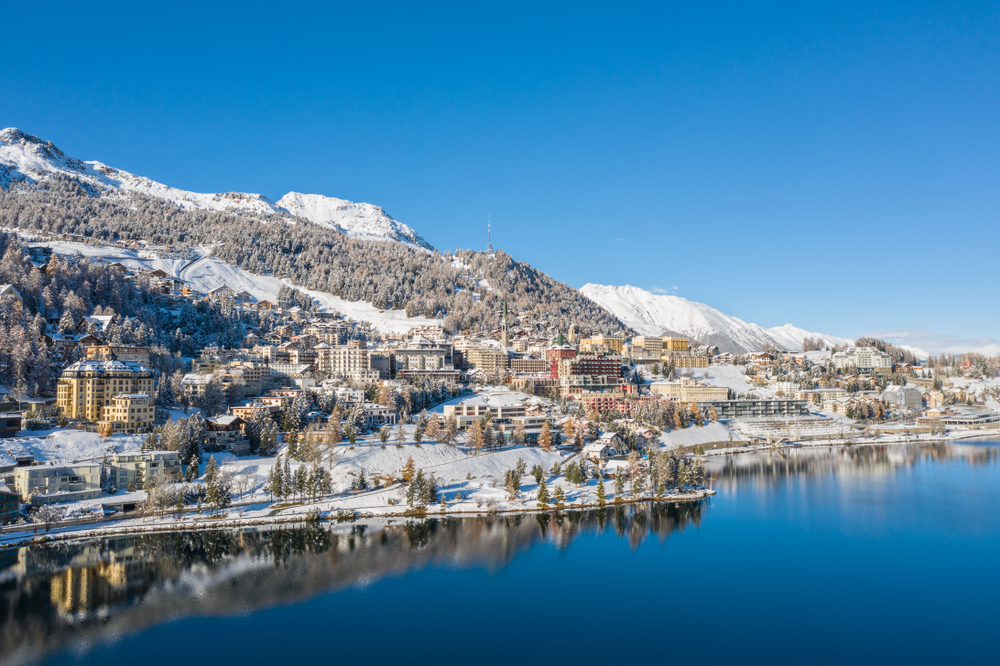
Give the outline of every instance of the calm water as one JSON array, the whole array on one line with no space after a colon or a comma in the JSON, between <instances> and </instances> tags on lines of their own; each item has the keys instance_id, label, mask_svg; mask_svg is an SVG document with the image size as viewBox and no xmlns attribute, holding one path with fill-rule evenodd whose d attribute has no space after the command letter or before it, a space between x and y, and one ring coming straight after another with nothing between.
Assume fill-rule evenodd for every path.
<instances>
[{"instance_id":1,"label":"calm water","mask_svg":"<svg viewBox=\"0 0 1000 666\"><path fill-rule=\"evenodd\" d=\"M103 664L282 664L305 658L317 663L469 663L474 664L639 662L644 663L998 663L995 634L1000 616L1000 443L973 444L793 451L712 461L718 495L701 506L640 507L583 514L433 521L418 525L342 525L317 529L154 536L0 553L0 663Z\"/></svg>"}]
</instances>

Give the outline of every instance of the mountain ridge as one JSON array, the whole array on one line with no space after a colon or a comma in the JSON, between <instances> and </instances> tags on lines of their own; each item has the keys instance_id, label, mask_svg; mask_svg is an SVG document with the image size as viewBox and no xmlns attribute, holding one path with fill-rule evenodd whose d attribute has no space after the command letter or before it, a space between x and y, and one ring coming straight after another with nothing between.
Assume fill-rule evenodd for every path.
<instances>
[{"instance_id":1,"label":"mountain ridge","mask_svg":"<svg viewBox=\"0 0 1000 666\"><path fill-rule=\"evenodd\" d=\"M325 195L290 192L276 202L261 194L244 192L198 193L179 189L105 164L96 160L86 161L67 155L52 143L16 128L0 129L0 188L6 189L17 180L35 183L55 175L67 176L79 182L95 195L104 192L136 192L169 201L183 210L197 209L224 212L243 216L266 217L275 215L302 218L321 226L339 231L350 237L366 240L391 240L430 250L434 249L418 232L388 215L381 207L366 203L357 203Z\"/></svg>"},{"instance_id":2,"label":"mountain ridge","mask_svg":"<svg viewBox=\"0 0 1000 666\"><path fill-rule=\"evenodd\" d=\"M706 344L717 346L723 351L738 352L758 351L767 346L793 350L802 349L803 338L820 338L825 346L853 344L849 339L806 331L789 324L767 329L724 313L708 305L687 300L680 296L657 294L630 285L612 286L589 283L580 288L580 292L621 320L625 325L645 335L660 335L665 331L678 332Z\"/></svg>"}]
</instances>

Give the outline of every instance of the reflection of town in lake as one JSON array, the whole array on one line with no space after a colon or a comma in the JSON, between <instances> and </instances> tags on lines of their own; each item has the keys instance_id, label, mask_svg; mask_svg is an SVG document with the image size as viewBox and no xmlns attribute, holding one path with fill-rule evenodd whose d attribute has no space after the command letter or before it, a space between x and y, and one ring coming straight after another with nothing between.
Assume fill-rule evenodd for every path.
<instances>
[{"instance_id":1,"label":"reflection of town in lake","mask_svg":"<svg viewBox=\"0 0 1000 666\"><path fill-rule=\"evenodd\" d=\"M194 615L230 615L303 600L328 591L368 583L379 578L429 566L473 566L491 570L505 566L515 555L543 542L564 548L578 535L597 532L617 534L634 549L647 539L664 540L676 531L700 522L702 506L698 503L611 506L601 511L505 515L376 525L352 524L238 532L231 531L155 534L108 539L85 544L32 547L0 551L0 626L0 664L23 663L69 647L110 641L170 619Z\"/></svg>"},{"instance_id":2,"label":"reflection of town in lake","mask_svg":"<svg viewBox=\"0 0 1000 666\"><path fill-rule=\"evenodd\" d=\"M891 475L901 469L911 467L921 462L933 461L937 462L960 461L973 466L987 465L1000 460L1000 447L990 445L977 444L934 443L928 444L783 448L753 453L710 457L706 467L716 489L722 493L743 486L763 487L784 482L790 478L816 477L833 475L858 477Z\"/></svg>"}]
</instances>

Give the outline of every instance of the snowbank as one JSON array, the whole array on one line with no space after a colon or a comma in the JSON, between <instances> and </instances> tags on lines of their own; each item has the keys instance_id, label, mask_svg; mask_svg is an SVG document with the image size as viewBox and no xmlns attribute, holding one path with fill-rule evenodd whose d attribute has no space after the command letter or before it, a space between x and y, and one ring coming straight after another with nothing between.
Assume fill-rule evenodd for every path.
<instances>
[{"instance_id":1,"label":"snowbank","mask_svg":"<svg viewBox=\"0 0 1000 666\"><path fill-rule=\"evenodd\" d=\"M716 446L738 446L749 442L748 438L742 434L731 430L719 422L712 422L702 427L694 426L689 428L674 430L661 435L659 439L661 446L671 449L695 446L699 445L709 448Z\"/></svg>"}]
</instances>

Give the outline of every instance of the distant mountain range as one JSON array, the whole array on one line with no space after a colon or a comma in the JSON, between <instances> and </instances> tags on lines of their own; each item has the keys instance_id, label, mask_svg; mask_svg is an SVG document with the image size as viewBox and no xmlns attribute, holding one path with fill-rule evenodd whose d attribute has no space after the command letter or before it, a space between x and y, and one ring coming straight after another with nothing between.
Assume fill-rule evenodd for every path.
<instances>
[{"instance_id":1,"label":"distant mountain range","mask_svg":"<svg viewBox=\"0 0 1000 666\"><path fill-rule=\"evenodd\" d=\"M169 201L181 208L211 210L258 217L272 215L301 217L322 226L341 231L351 237L366 240L392 240L427 249L434 249L427 241L410 227L394 219L378 206L314 194L288 193L277 202L257 193L230 192L210 194L185 191L94 161L85 161L66 155L50 141L46 141L15 128L0 130L0 188L6 189L15 181L38 182L57 174L75 179L96 194L134 191Z\"/></svg>"},{"instance_id":2,"label":"distant mountain range","mask_svg":"<svg viewBox=\"0 0 1000 666\"><path fill-rule=\"evenodd\" d=\"M588 284L579 289L583 294L616 316L627 326L644 335L656 335L675 333L685 335L704 343L717 346L724 351L739 352L760 350L768 345L786 350L801 350L805 338L822 339L827 346L854 344L851 340L823 334L809 332L789 324L772 328L764 328L729 315L702 303L693 302L678 296L657 294L632 286L611 286Z\"/></svg>"},{"instance_id":3,"label":"distant mountain range","mask_svg":"<svg viewBox=\"0 0 1000 666\"><path fill-rule=\"evenodd\" d=\"M8 189L17 181L38 185L51 178L70 178L82 187L81 196L98 197L116 209L130 210L129 193L153 197L178 207L188 223L175 221L175 234L187 233L204 224L196 213L203 210L266 223L254 232L253 247L246 243L216 247L215 252L228 256L242 270L263 270L284 251L284 234L276 234L268 222L276 218L294 226L302 219L346 237L363 241L394 241L418 250L433 250L432 246L412 228L393 219L380 207L317 194L287 193L276 202L260 194L239 192L208 194L181 190L98 162L69 157L52 143L10 127L0 131L0 189ZM535 307L542 302L573 306L562 314L613 328L621 326L604 311L641 334L679 333L727 351L756 351L768 345L788 349L801 349L803 338L821 338L825 345L850 344L851 340L810 332L789 325L766 329L725 314L713 308L675 296L659 295L631 286L618 287L589 284L577 292L524 265L519 265L525 282L511 283L511 291L538 292L520 305ZM281 270L282 276L306 287L347 297L349 301L363 299L384 308L390 300L399 308L408 302L419 311L469 309L461 303L459 283L471 278L471 288L484 286L483 276L449 275L442 281L430 280L429 285L453 283L452 290L436 294L427 284L420 289L380 264L373 275L358 271L356 259L332 259L341 256L345 247L320 256L303 249ZM438 264L430 253L418 252L417 263L400 270L423 274L437 270ZM147 235L162 231L146 226L126 225L119 230L113 217L101 216L108 233L135 233L140 226ZM195 234L210 244L219 234L204 229ZM478 272L493 271L492 261L482 261ZM509 274L495 277L497 284L515 279ZM268 239L269 252L263 252L264 235L275 236ZM348 250L348 254L363 252L359 245ZM231 222L220 222L230 231L235 225ZM476 319L490 319L485 313L478 313ZM442 305L453 300L450 309Z\"/></svg>"}]
</instances>

